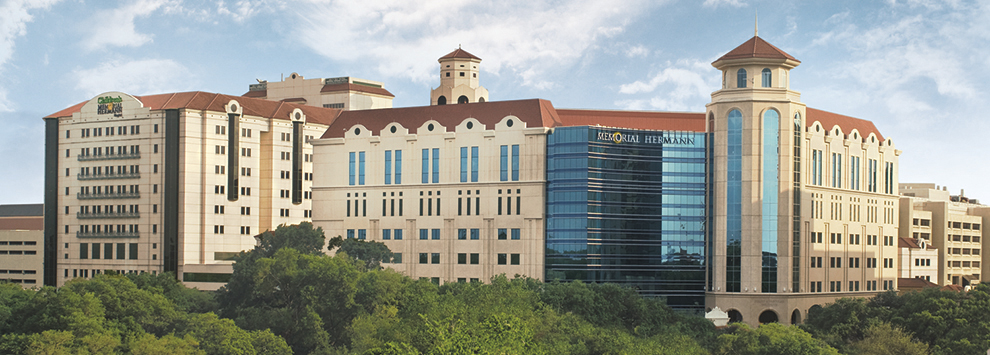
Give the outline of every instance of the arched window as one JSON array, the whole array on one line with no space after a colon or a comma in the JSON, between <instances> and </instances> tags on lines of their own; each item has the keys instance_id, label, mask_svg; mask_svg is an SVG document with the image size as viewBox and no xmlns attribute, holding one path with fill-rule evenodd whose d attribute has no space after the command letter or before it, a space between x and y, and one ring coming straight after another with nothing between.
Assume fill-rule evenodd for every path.
<instances>
[{"instance_id":1,"label":"arched window","mask_svg":"<svg viewBox=\"0 0 990 355\"><path fill-rule=\"evenodd\" d=\"M762 183L763 187L762 198L762 253L763 257L762 266L762 293L777 293L778 219L779 209L778 205L779 189L779 127L780 119L778 111L770 109L763 114L763 166Z\"/></svg>"},{"instance_id":2,"label":"arched window","mask_svg":"<svg viewBox=\"0 0 990 355\"><path fill-rule=\"evenodd\" d=\"M759 319L758 320L760 324L774 323L778 322L778 317L776 313L774 311L770 310L766 310L759 315Z\"/></svg>"},{"instance_id":3,"label":"arched window","mask_svg":"<svg viewBox=\"0 0 990 355\"><path fill-rule=\"evenodd\" d=\"M469 103L469 99L465 96L463 95L458 98L458 104L462 104Z\"/></svg>"},{"instance_id":4,"label":"arched window","mask_svg":"<svg viewBox=\"0 0 990 355\"><path fill-rule=\"evenodd\" d=\"M762 71L762 86L765 87L772 87L772 74L770 69L766 68L765 67Z\"/></svg>"},{"instance_id":5,"label":"arched window","mask_svg":"<svg viewBox=\"0 0 990 355\"><path fill-rule=\"evenodd\" d=\"M486 102L485 98L484 97L480 97L482 98L479 98L478 102Z\"/></svg>"},{"instance_id":6,"label":"arched window","mask_svg":"<svg viewBox=\"0 0 990 355\"><path fill-rule=\"evenodd\" d=\"M726 277L726 283L725 287L727 292L741 292L741 244L742 222L742 175L743 119L740 111L735 109L728 113L727 120L727 134L726 195L725 200L727 205L726 220L726 257L725 261Z\"/></svg>"},{"instance_id":7,"label":"arched window","mask_svg":"<svg viewBox=\"0 0 990 355\"><path fill-rule=\"evenodd\" d=\"M737 88L746 88L747 74L746 70L742 68L740 68L737 72Z\"/></svg>"},{"instance_id":8,"label":"arched window","mask_svg":"<svg viewBox=\"0 0 990 355\"><path fill-rule=\"evenodd\" d=\"M447 101L445 96L440 96L437 101L437 105L446 105Z\"/></svg>"}]
</instances>

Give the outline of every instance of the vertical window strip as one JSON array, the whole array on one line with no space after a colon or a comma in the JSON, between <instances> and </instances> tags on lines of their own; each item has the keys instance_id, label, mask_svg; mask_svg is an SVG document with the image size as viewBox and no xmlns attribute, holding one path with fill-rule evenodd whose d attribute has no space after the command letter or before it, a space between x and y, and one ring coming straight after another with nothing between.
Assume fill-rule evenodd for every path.
<instances>
[{"instance_id":1,"label":"vertical window strip","mask_svg":"<svg viewBox=\"0 0 990 355\"><path fill-rule=\"evenodd\" d=\"M401 184L402 160L402 150L394 150L394 158L395 162L394 169L394 184L398 185Z\"/></svg>"},{"instance_id":2,"label":"vertical window strip","mask_svg":"<svg viewBox=\"0 0 990 355\"><path fill-rule=\"evenodd\" d=\"M468 147L460 147L460 182L467 182L468 156Z\"/></svg>"},{"instance_id":3,"label":"vertical window strip","mask_svg":"<svg viewBox=\"0 0 990 355\"><path fill-rule=\"evenodd\" d=\"M519 181L519 145L512 145L512 181Z\"/></svg>"},{"instance_id":4,"label":"vertical window strip","mask_svg":"<svg viewBox=\"0 0 990 355\"><path fill-rule=\"evenodd\" d=\"M422 183L425 184L429 183L429 149L422 149Z\"/></svg>"},{"instance_id":5,"label":"vertical window strip","mask_svg":"<svg viewBox=\"0 0 990 355\"><path fill-rule=\"evenodd\" d=\"M440 167L439 152L439 148L433 148L432 151L433 156L432 159L433 170L432 173L432 183L439 183L439 173Z\"/></svg>"},{"instance_id":6,"label":"vertical window strip","mask_svg":"<svg viewBox=\"0 0 990 355\"><path fill-rule=\"evenodd\" d=\"M473 146L471 149L471 182L478 182L479 174L479 147Z\"/></svg>"},{"instance_id":7,"label":"vertical window strip","mask_svg":"<svg viewBox=\"0 0 990 355\"><path fill-rule=\"evenodd\" d=\"M358 184L361 185L365 185L365 152L363 151L358 153L359 160L358 179Z\"/></svg>"},{"instance_id":8,"label":"vertical window strip","mask_svg":"<svg viewBox=\"0 0 990 355\"><path fill-rule=\"evenodd\" d=\"M392 172L391 170L392 166L392 150L386 150L385 153L384 182L387 185L391 184Z\"/></svg>"},{"instance_id":9,"label":"vertical window strip","mask_svg":"<svg viewBox=\"0 0 990 355\"><path fill-rule=\"evenodd\" d=\"M500 181L508 181L508 145L500 145Z\"/></svg>"},{"instance_id":10,"label":"vertical window strip","mask_svg":"<svg viewBox=\"0 0 990 355\"><path fill-rule=\"evenodd\" d=\"M349 179L348 181L351 186L355 185L356 167L355 165L356 161L356 153L354 152L349 152Z\"/></svg>"}]
</instances>

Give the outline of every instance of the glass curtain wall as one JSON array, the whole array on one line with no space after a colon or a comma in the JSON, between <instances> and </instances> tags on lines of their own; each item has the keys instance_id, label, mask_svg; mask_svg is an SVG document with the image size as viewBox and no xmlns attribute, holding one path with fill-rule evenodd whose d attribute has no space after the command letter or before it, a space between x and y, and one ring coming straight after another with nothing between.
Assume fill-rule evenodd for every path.
<instances>
[{"instance_id":1,"label":"glass curtain wall","mask_svg":"<svg viewBox=\"0 0 990 355\"><path fill-rule=\"evenodd\" d=\"M634 287L643 295L665 298L671 307L703 311L705 286L705 236L706 138L705 133L627 130L590 127L558 127L548 136L547 172L548 176L546 280L608 282Z\"/></svg>"}]
</instances>

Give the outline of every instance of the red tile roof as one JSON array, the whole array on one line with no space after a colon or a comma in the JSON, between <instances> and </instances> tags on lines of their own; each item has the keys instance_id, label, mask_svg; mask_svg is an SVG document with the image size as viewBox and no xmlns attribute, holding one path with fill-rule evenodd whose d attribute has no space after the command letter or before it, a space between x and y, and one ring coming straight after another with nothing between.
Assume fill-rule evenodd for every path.
<instances>
[{"instance_id":1,"label":"red tile roof","mask_svg":"<svg viewBox=\"0 0 990 355\"><path fill-rule=\"evenodd\" d=\"M440 60L454 58L459 58L476 59L480 61L482 59L467 52L460 48L459 48L439 58Z\"/></svg>"},{"instance_id":2,"label":"red tile roof","mask_svg":"<svg viewBox=\"0 0 990 355\"><path fill-rule=\"evenodd\" d=\"M350 83L343 83L339 84L332 84L324 85L320 93L343 91L356 91L380 95L394 98L394 95L384 88L373 87L365 85Z\"/></svg>"},{"instance_id":3,"label":"red tile roof","mask_svg":"<svg viewBox=\"0 0 990 355\"><path fill-rule=\"evenodd\" d=\"M930 287L938 287L938 285L924 279L918 278L898 278L898 288L903 289L920 289Z\"/></svg>"},{"instance_id":4,"label":"red tile roof","mask_svg":"<svg viewBox=\"0 0 990 355\"><path fill-rule=\"evenodd\" d=\"M736 59L753 58L785 59L793 60L800 63L797 59L757 36L754 37L719 58L716 62L724 60Z\"/></svg>"},{"instance_id":5,"label":"red tile roof","mask_svg":"<svg viewBox=\"0 0 990 355\"><path fill-rule=\"evenodd\" d=\"M389 123L398 122L404 127L412 130L421 126L429 120L434 120L450 130L467 118L474 118L484 125L491 126L499 122L506 116L513 115L526 123L528 127L553 127L561 124L555 109L549 101L537 99L528 100L502 101L476 103L381 109L342 112L321 138L342 138L347 130L357 124L361 124L375 135L386 127Z\"/></svg>"},{"instance_id":6,"label":"red tile roof","mask_svg":"<svg viewBox=\"0 0 990 355\"><path fill-rule=\"evenodd\" d=\"M870 133L874 133L881 142L884 140L883 136L871 121L865 120L807 107L806 110L807 117L806 122L807 127L811 127L815 121L820 122L825 130L831 130L833 126L838 125L843 131L843 133L848 134L854 129L858 130L864 141L868 137Z\"/></svg>"},{"instance_id":7,"label":"red tile roof","mask_svg":"<svg viewBox=\"0 0 990 355\"><path fill-rule=\"evenodd\" d=\"M328 125L340 114L341 110L304 105L280 101L273 101L242 96L235 96L194 91L194 92L171 93L142 96L135 96L145 106L153 110L176 109L191 109L224 112L224 105L230 100L237 100L242 106L245 115L274 119L280 119L289 120L289 113L299 107L307 117L307 122ZM46 118L68 117L79 110L88 100L45 117Z\"/></svg>"},{"instance_id":8,"label":"red tile roof","mask_svg":"<svg viewBox=\"0 0 990 355\"><path fill-rule=\"evenodd\" d=\"M0 230L34 230L39 231L44 230L44 217L5 217L0 219Z\"/></svg>"},{"instance_id":9,"label":"red tile roof","mask_svg":"<svg viewBox=\"0 0 990 355\"><path fill-rule=\"evenodd\" d=\"M898 246L901 248L905 248L918 249L922 248L920 246L915 239L911 238L903 237L899 237L899 241Z\"/></svg>"},{"instance_id":10,"label":"red tile roof","mask_svg":"<svg viewBox=\"0 0 990 355\"><path fill-rule=\"evenodd\" d=\"M562 126L593 126L597 125L611 127L636 129L682 131L705 132L705 113L664 112L632 111L598 110L556 109Z\"/></svg>"}]
</instances>

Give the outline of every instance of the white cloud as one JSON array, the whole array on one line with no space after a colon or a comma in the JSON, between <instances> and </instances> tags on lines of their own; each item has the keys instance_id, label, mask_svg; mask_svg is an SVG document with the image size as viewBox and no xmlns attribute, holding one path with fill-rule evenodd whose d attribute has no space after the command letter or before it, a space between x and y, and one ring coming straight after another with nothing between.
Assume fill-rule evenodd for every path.
<instances>
[{"instance_id":1,"label":"white cloud","mask_svg":"<svg viewBox=\"0 0 990 355\"><path fill-rule=\"evenodd\" d=\"M545 90L554 86L554 79L549 73L566 75L567 69L598 43L615 37L623 32L626 24L660 3L655 1L631 0L604 2L591 0L559 2L549 0L496 2L479 1L393 0L389 1L358 1L312 2L295 7L303 21L297 24L300 41L318 53L334 60L377 63L377 69L383 76L407 78L420 83L430 83L436 74L436 59L461 45L466 50L484 59L481 70L497 74L504 70L520 77L523 85Z\"/></svg>"},{"instance_id":2,"label":"white cloud","mask_svg":"<svg viewBox=\"0 0 990 355\"><path fill-rule=\"evenodd\" d=\"M703 6L711 8L717 8L720 6L729 6L739 8L747 5L746 3L739 0L704 0Z\"/></svg>"},{"instance_id":3,"label":"white cloud","mask_svg":"<svg viewBox=\"0 0 990 355\"><path fill-rule=\"evenodd\" d=\"M627 57L643 57L647 56L650 52L648 48L642 45L638 45L634 46L627 48L625 52Z\"/></svg>"},{"instance_id":4,"label":"white cloud","mask_svg":"<svg viewBox=\"0 0 990 355\"><path fill-rule=\"evenodd\" d=\"M11 0L0 4L0 72L3 72L4 66L10 59L13 55L16 39L26 34L26 25L33 20L33 16L28 12L37 9L47 9L60 0L31 0L23 1ZM6 96L7 92L6 88L0 87L0 112L9 112L13 110L12 104L7 100Z\"/></svg>"},{"instance_id":5,"label":"white cloud","mask_svg":"<svg viewBox=\"0 0 990 355\"><path fill-rule=\"evenodd\" d=\"M95 17L89 20L87 25L90 30L90 36L84 40L83 47L91 51L97 50L108 46L137 47L141 46L152 41L152 35L137 32L135 25L135 18L146 16L163 7L167 11L179 8L178 0L139 0L117 9L109 10L109 13L100 11L96 13Z\"/></svg>"},{"instance_id":6,"label":"white cloud","mask_svg":"<svg viewBox=\"0 0 990 355\"><path fill-rule=\"evenodd\" d=\"M285 5L282 1L275 0L271 1L259 0L261 1L239 0L229 6L222 0L217 3L217 13L229 16L237 22L243 22L248 19L261 13L269 11L273 9L284 9Z\"/></svg>"},{"instance_id":7,"label":"white cloud","mask_svg":"<svg viewBox=\"0 0 990 355\"><path fill-rule=\"evenodd\" d=\"M141 95L190 90L196 87L197 83L191 79L191 73L186 67L174 61L166 59L144 59L146 60L123 61L112 61L91 69L77 69L72 72L72 76L76 81L75 88L83 92L83 97L91 97L107 91L119 91L135 95Z\"/></svg>"},{"instance_id":8,"label":"white cloud","mask_svg":"<svg viewBox=\"0 0 990 355\"><path fill-rule=\"evenodd\" d=\"M696 60L680 60L675 64L667 63L666 67L652 75L645 81L638 81L620 86L619 92L628 95L650 94L651 97L621 100L617 101L616 105L629 109L638 110L648 109L678 111L696 111L708 101L710 93L718 88L710 79L719 77L707 63Z\"/></svg>"}]
</instances>

